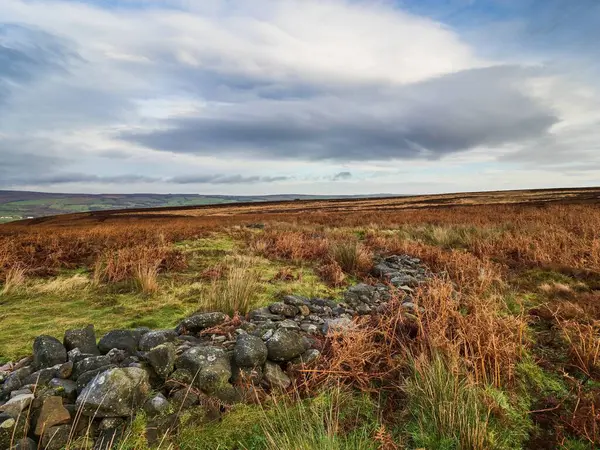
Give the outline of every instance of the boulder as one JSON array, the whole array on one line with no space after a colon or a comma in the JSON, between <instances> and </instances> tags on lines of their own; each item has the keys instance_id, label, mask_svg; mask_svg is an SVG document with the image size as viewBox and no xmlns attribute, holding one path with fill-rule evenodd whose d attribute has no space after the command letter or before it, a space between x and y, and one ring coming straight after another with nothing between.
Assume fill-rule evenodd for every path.
<instances>
[{"instance_id":1,"label":"boulder","mask_svg":"<svg viewBox=\"0 0 600 450\"><path fill-rule=\"evenodd\" d=\"M175 346L171 343L164 343L153 348L147 353L146 358L158 376L164 380L173 372L176 356Z\"/></svg>"},{"instance_id":2,"label":"boulder","mask_svg":"<svg viewBox=\"0 0 600 450\"><path fill-rule=\"evenodd\" d=\"M165 414L170 409L170 405L168 401L165 396L159 393L145 402L143 408L148 417L153 417L158 415Z\"/></svg>"},{"instance_id":3,"label":"boulder","mask_svg":"<svg viewBox=\"0 0 600 450\"><path fill-rule=\"evenodd\" d=\"M264 372L264 380L267 386L272 388L276 388L287 389L291 384L290 378L286 375L278 364L269 361L265 363Z\"/></svg>"},{"instance_id":4,"label":"boulder","mask_svg":"<svg viewBox=\"0 0 600 450\"><path fill-rule=\"evenodd\" d=\"M141 405L150 391L149 376L144 369L127 367L111 369L99 374L85 387L77 399L76 405L81 409L83 415L99 417L127 417L134 413L137 406Z\"/></svg>"},{"instance_id":5,"label":"boulder","mask_svg":"<svg viewBox=\"0 0 600 450\"><path fill-rule=\"evenodd\" d=\"M234 360L237 366L242 367L258 367L263 365L266 361L268 352L267 347L261 338L259 337L247 334L238 335L234 350Z\"/></svg>"},{"instance_id":6,"label":"boulder","mask_svg":"<svg viewBox=\"0 0 600 450\"><path fill-rule=\"evenodd\" d=\"M44 399L36 424L35 433L37 436L41 436L45 430L47 430L54 426L66 424L70 422L71 417L68 410L64 408L62 398L57 396L51 396Z\"/></svg>"},{"instance_id":7,"label":"boulder","mask_svg":"<svg viewBox=\"0 0 600 450\"><path fill-rule=\"evenodd\" d=\"M70 377L72 373L73 367L73 363L69 361L63 364L61 364L51 367L42 369L38 371L31 374L22 380L24 385L39 385L37 386L45 385L49 383L51 379L56 378L60 378L65 379Z\"/></svg>"},{"instance_id":8,"label":"boulder","mask_svg":"<svg viewBox=\"0 0 600 450\"><path fill-rule=\"evenodd\" d=\"M90 324L84 328L67 330L64 335L63 343L68 352L77 348L81 353L85 353L93 355L97 355L100 353L96 343L96 338L94 326Z\"/></svg>"},{"instance_id":9,"label":"boulder","mask_svg":"<svg viewBox=\"0 0 600 450\"><path fill-rule=\"evenodd\" d=\"M272 313L268 307L264 307L248 312L248 319L252 321L258 322L273 321L281 321L285 319L284 315L276 314Z\"/></svg>"},{"instance_id":10,"label":"boulder","mask_svg":"<svg viewBox=\"0 0 600 450\"><path fill-rule=\"evenodd\" d=\"M198 313L183 320L178 326L176 330L178 334L182 334L185 332L197 333L205 329L214 327L224 322L228 319L227 315L221 312L209 312L207 313Z\"/></svg>"},{"instance_id":11,"label":"boulder","mask_svg":"<svg viewBox=\"0 0 600 450\"><path fill-rule=\"evenodd\" d=\"M9 400L4 404L0 406L0 411L9 415L15 419L29 407L35 398L33 394L22 394L14 397Z\"/></svg>"},{"instance_id":12,"label":"boulder","mask_svg":"<svg viewBox=\"0 0 600 450\"><path fill-rule=\"evenodd\" d=\"M285 302L277 302L269 305L269 311L274 314L281 315L288 317L292 317L296 316L299 312L299 310L296 306L284 303Z\"/></svg>"},{"instance_id":13,"label":"boulder","mask_svg":"<svg viewBox=\"0 0 600 450\"><path fill-rule=\"evenodd\" d=\"M52 336L42 335L34 339L33 350L33 365L34 369L38 370L65 363L67 360L67 352L62 343Z\"/></svg>"},{"instance_id":14,"label":"boulder","mask_svg":"<svg viewBox=\"0 0 600 450\"><path fill-rule=\"evenodd\" d=\"M98 356L94 356L83 359L75 363L73 373L73 379L76 380L82 374L89 371L95 370L99 368L108 366L108 365L112 364L110 356L106 355L102 355Z\"/></svg>"},{"instance_id":15,"label":"boulder","mask_svg":"<svg viewBox=\"0 0 600 450\"><path fill-rule=\"evenodd\" d=\"M139 350L144 351L148 351L157 346L166 343L175 341L177 337L177 333L173 330L158 330L149 332L143 335L139 342Z\"/></svg>"},{"instance_id":16,"label":"boulder","mask_svg":"<svg viewBox=\"0 0 600 450\"><path fill-rule=\"evenodd\" d=\"M176 361L176 367L190 372L194 377L194 385L208 394L215 392L220 388L227 384L232 374L231 364L229 355L222 348L210 347L194 347L188 350L178 357Z\"/></svg>"},{"instance_id":17,"label":"boulder","mask_svg":"<svg viewBox=\"0 0 600 450\"><path fill-rule=\"evenodd\" d=\"M134 354L137 350L139 342L144 333L141 329L132 330L120 329L110 331L103 336L98 343L98 347L101 353L104 354L108 353L112 349L116 349L123 350L129 354Z\"/></svg>"},{"instance_id":18,"label":"boulder","mask_svg":"<svg viewBox=\"0 0 600 450\"><path fill-rule=\"evenodd\" d=\"M85 372L79 375L76 381L77 388L77 392L81 393L82 390L99 374L106 371L118 367L115 365L110 365L102 367L96 369Z\"/></svg>"},{"instance_id":19,"label":"boulder","mask_svg":"<svg viewBox=\"0 0 600 450\"><path fill-rule=\"evenodd\" d=\"M58 425L60 426L51 427L44 431L41 440L41 448L45 450L60 450L64 448L67 444L69 440L71 429L71 425Z\"/></svg>"},{"instance_id":20,"label":"boulder","mask_svg":"<svg viewBox=\"0 0 600 450\"><path fill-rule=\"evenodd\" d=\"M69 401L73 401L74 402L77 396L77 385L75 381L56 378L54 378L49 382L49 386L53 389L55 394Z\"/></svg>"},{"instance_id":21,"label":"boulder","mask_svg":"<svg viewBox=\"0 0 600 450\"><path fill-rule=\"evenodd\" d=\"M308 348L305 341L299 333L295 331L286 329L277 329L269 339L266 344L268 351L268 359L277 362L283 362L291 360L305 352Z\"/></svg>"}]
</instances>

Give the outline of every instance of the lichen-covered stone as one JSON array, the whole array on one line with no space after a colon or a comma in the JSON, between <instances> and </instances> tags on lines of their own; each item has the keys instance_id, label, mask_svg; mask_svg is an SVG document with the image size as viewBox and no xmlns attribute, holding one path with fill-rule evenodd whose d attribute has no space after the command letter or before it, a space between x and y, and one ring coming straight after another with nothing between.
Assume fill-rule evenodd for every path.
<instances>
[{"instance_id":1,"label":"lichen-covered stone","mask_svg":"<svg viewBox=\"0 0 600 450\"><path fill-rule=\"evenodd\" d=\"M209 346L210 347L194 347L188 350L178 357L176 361L176 368L183 369L193 374L195 386L209 394L215 391L224 385L227 384L232 374L231 363L229 355L221 348Z\"/></svg>"},{"instance_id":2,"label":"lichen-covered stone","mask_svg":"<svg viewBox=\"0 0 600 450\"><path fill-rule=\"evenodd\" d=\"M227 315L221 312L209 312L207 313L198 313L183 320L178 326L176 331L180 334L187 332L195 333L218 325L226 321L228 317Z\"/></svg>"},{"instance_id":3,"label":"lichen-covered stone","mask_svg":"<svg viewBox=\"0 0 600 450\"><path fill-rule=\"evenodd\" d=\"M78 348L81 353L96 355L100 353L97 346L94 326L91 324L83 328L67 330L64 335L63 343L68 352L69 351Z\"/></svg>"},{"instance_id":4,"label":"lichen-covered stone","mask_svg":"<svg viewBox=\"0 0 600 450\"><path fill-rule=\"evenodd\" d=\"M142 336L139 342L139 350L144 351L149 351L155 347L162 344L175 341L177 337L177 333L173 330L157 330L146 333Z\"/></svg>"},{"instance_id":5,"label":"lichen-covered stone","mask_svg":"<svg viewBox=\"0 0 600 450\"><path fill-rule=\"evenodd\" d=\"M77 399L76 405L80 407L83 415L99 417L126 417L131 415L145 400L150 390L149 377L144 369L128 367L111 369L97 375L83 390Z\"/></svg>"},{"instance_id":6,"label":"lichen-covered stone","mask_svg":"<svg viewBox=\"0 0 600 450\"><path fill-rule=\"evenodd\" d=\"M245 334L237 337L236 343L234 349L234 362L240 367L256 367L261 366L266 362L268 351L267 347L261 338L256 336Z\"/></svg>"},{"instance_id":7,"label":"lichen-covered stone","mask_svg":"<svg viewBox=\"0 0 600 450\"><path fill-rule=\"evenodd\" d=\"M308 349L305 341L299 333L295 331L286 329L277 329L269 339L266 344L268 351L268 359L278 362L283 362L291 360L305 352Z\"/></svg>"},{"instance_id":8,"label":"lichen-covered stone","mask_svg":"<svg viewBox=\"0 0 600 450\"><path fill-rule=\"evenodd\" d=\"M164 343L153 348L147 353L146 358L158 376L164 380L173 372L176 356L175 346L171 343Z\"/></svg>"},{"instance_id":9,"label":"lichen-covered stone","mask_svg":"<svg viewBox=\"0 0 600 450\"><path fill-rule=\"evenodd\" d=\"M34 369L38 370L65 363L67 360L67 352L62 343L52 336L42 335L34 339L33 350L33 365Z\"/></svg>"}]
</instances>

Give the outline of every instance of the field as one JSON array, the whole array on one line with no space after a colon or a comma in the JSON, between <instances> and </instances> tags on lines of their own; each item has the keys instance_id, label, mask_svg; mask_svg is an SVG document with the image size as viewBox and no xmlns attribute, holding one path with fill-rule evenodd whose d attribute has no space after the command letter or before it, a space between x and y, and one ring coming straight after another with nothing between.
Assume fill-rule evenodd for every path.
<instances>
[{"instance_id":1,"label":"field","mask_svg":"<svg viewBox=\"0 0 600 450\"><path fill-rule=\"evenodd\" d=\"M183 194L99 194L95 195L81 194L61 194L20 191L6 191L0 190L0 223L5 223L17 220L80 212L114 210L134 208L180 207L204 205L225 204L240 202L283 201L288 200L320 198L329 198L325 196L292 195L242 196Z\"/></svg>"},{"instance_id":2,"label":"field","mask_svg":"<svg viewBox=\"0 0 600 450\"><path fill-rule=\"evenodd\" d=\"M33 339L43 333L61 338L64 329L94 323L99 334L118 327L171 328L193 311L218 309L241 314L288 294L339 299L341 290L360 281L373 283L370 273L374 257L405 253L419 258L437 275L414 293L417 314L407 314L392 302L382 314L360 318L352 332L333 336L324 345L323 356L312 369L299 372L289 393L262 402L228 408L217 421L191 422L169 439L172 448L384 449L416 448L439 449L589 449L600 445L600 189L576 189L481 193L377 199L322 200L87 212L0 225L0 361L15 360L30 353ZM140 417L131 422L131 438L119 448L146 449ZM232 288L236 281L232 274L241 277L242 293Z\"/></svg>"}]
</instances>

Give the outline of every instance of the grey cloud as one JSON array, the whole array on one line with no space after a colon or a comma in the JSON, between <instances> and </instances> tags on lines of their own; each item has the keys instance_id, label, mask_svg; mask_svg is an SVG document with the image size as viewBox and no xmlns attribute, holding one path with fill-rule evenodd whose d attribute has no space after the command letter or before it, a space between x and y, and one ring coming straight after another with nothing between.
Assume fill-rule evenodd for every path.
<instances>
[{"instance_id":1,"label":"grey cloud","mask_svg":"<svg viewBox=\"0 0 600 450\"><path fill-rule=\"evenodd\" d=\"M120 135L122 139L158 150L205 155L219 154L261 158L312 160L379 160L423 158L434 159L480 146L498 146L547 136L548 128L558 121L554 112L523 92L525 82L531 77L538 75L539 71L515 66L499 66L482 69L468 70L397 88L372 88L370 92L348 93L334 97L321 96L307 100L279 101L257 100L215 107L203 116L166 120L160 129L146 132L127 132Z\"/></svg>"},{"instance_id":2,"label":"grey cloud","mask_svg":"<svg viewBox=\"0 0 600 450\"><path fill-rule=\"evenodd\" d=\"M344 172L340 172L334 175L332 178L333 181L346 180L353 178L351 172L345 171Z\"/></svg>"},{"instance_id":3,"label":"grey cloud","mask_svg":"<svg viewBox=\"0 0 600 450\"><path fill-rule=\"evenodd\" d=\"M70 60L79 57L76 53L70 49L67 42L45 31L17 24L0 23L0 100L7 98L14 87L31 82L35 79L56 71L63 71Z\"/></svg>"},{"instance_id":4,"label":"grey cloud","mask_svg":"<svg viewBox=\"0 0 600 450\"><path fill-rule=\"evenodd\" d=\"M199 175L179 176L168 179L167 182L178 184L240 184L263 183L269 183L287 180L290 177L282 176L257 176L229 175L218 174L214 175Z\"/></svg>"}]
</instances>

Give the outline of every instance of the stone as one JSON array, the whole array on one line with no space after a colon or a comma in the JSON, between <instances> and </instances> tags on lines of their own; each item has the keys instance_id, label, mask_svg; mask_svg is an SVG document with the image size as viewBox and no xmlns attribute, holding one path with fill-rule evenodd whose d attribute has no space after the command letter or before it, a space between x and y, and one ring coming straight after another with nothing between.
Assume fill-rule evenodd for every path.
<instances>
[{"instance_id":1,"label":"stone","mask_svg":"<svg viewBox=\"0 0 600 450\"><path fill-rule=\"evenodd\" d=\"M58 425L60 426L51 427L46 430L43 434L41 440L41 447L45 450L60 450L64 448L68 442L70 434L71 426L69 425Z\"/></svg>"},{"instance_id":2,"label":"stone","mask_svg":"<svg viewBox=\"0 0 600 450\"><path fill-rule=\"evenodd\" d=\"M157 346L166 343L175 341L178 335L174 330L159 330L155 331L151 331L143 335L139 342L139 350L144 351L148 351Z\"/></svg>"},{"instance_id":3,"label":"stone","mask_svg":"<svg viewBox=\"0 0 600 450\"><path fill-rule=\"evenodd\" d=\"M103 336L98 343L98 348L102 354L107 354L110 350L115 349L123 350L129 354L133 354L137 351L138 345L143 333L139 330L130 330L121 329L110 331Z\"/></svg>"},{"instance_id":4,"label":"stone","mask_svg":"<svg viewBox=\"0 0 600 450\"><path fill-rule=\"evenodd\" d=\"M4 413L0 413L0 449L7 449L11 448L11 444L14 444L14 441L28 433L29 425L27 414L23 414L16 418Z\"/></svg>"},{"instance_id":5,"label":"stone","mask_svg":"<svg viewBox=\"0 0 600 450\"><path fill-rule=\"evenodd\" d=\"M176 330L178 334L183 334L186 332L196 333L208 328L210 328L219 325L227 320L228 316L221 312L210 312L206 313L199 313L191 316L183 320L178 326Z\"/></svg>"},{"instance_id":6,"label":"stone","mask_svg":"<svg viewBox=\"0 0 600 450\"><path fill-rule=\"evenodd\" d=\"M67 352L62 343L52 336L42 335L34 339L33 350L33 367L38 370L51 367L56 365L65 363L67 360Z\"/></svg>"},{"instance_id":7,"label":"stone","mask_svg":"<svg viewBox=\"0 0 600 450\"><path fill-rule=\"evenodd\" d=\"M37 450L38 447L36 442L32 439L27 437L27 438L18 439L14 447L14 450Z\"/></svg>"},{"instance_id":8,"label":"stone","mask_svg":"<svg viewBox=\"0 0 600 450\"><path fill-rule=\"evenodd\" d=\"M99 356L92 356L81 360L75 363L73 373L73 379L77 380L80 375L86 372L94 370L112 364L110 356L106 355L101 355Z\"/></svg>"},{"instance_id":9,"label":"stone","mask_svg":"<svg viewBox=\"0 0 600 450\"><path fill-rule=\"evenodd\" d=\"M83 353L77 348L67 351L68 361L72 361L75 364L80 361L89 357L96 356L95 354Z\"/></svg>"},{"instance_id":10,"label":"stone","mask_svg":"<svg viewBox=\"0 0 600 450\"><path fill-rule=\"evenodd\" d=\"M143 408L144 412L150 417L159 416L157 415L165 414L170 409L170 405L168 401L164 395L159 393L145 402Z\"/></svg>"},{"instance_id":11,"label":"stone","mask_svg":"<svg viewBox=\"0 0 600 450\"><path fill-rule=\"evenodd\" d=\"M298 307L303 306L305 306L308 300L309 299L307 299L303 297L291 295L287 295L283 297L283 302L286 304Z\"/></svg>"},{"instance_id":12,"label":"stone","mask_svg":"<svg viewBox=\"0 0 600 450\"><path fill-rule=\"evenodd\" d=\"M187 371L194 375L194 385L209 395L224 385L227 384L232 375L231 361L229 356L222 348L206 346L208 347L194 347L188 350L178 357L176 361L176 367Z\"/></svg>"},{"instance_id":13,"label":"stone","mask_svg":"<svg viewBox=\"0 0 600 450\"><path fill-rule=\"evenodd\" d=\"M316 325L312 323L303 323L300 325L300 329L309 334L317 334L318 329L317 325Z\"/></svg>"},{"instance_id":14,"label":"stone","mask_svg":"<svg viewBox=\"0 0 600 450\"><path fill-rule=\"evenodd\" d=\"M10 398L13 398L19 395L29 394L33 394L33 393L30 389L26 388L25 389L21 389L13 391L10 394Z\"/></svg>"},{"instance_id":15,"label":"stone","mask_svg":"<svg viewBox=\"0 0 600 450\"><path fill-rule=\"evenodd\" d=\"M310 349L301 355L293 359L291 362L292 365L304 365L309 364L317 360L321 356L321 352L316 349Z\"/></svg>"},{"instance_id":16,"label":"stone","mask_svg":"<svg viewBox=\"0 0 600 450\"><path fill-rule=\"evenodd\" d=\"M342 318L330 319L326 320L321 329L323 334L327 334L331 332L342 332L350 329L355 326L354 322L348 318L340 317Z\"/></svg>"},{"instance_id":17,"label":"stone","mask_svg":"<svg viewBox=\"0 0 600 450\"><path fill-rule=\"evenodd\" d=\"M199 396L191 390L187 389L181 389L174 392L171 397L172 402L176 410L183 409L188 409L198 404L199 402Z\"/></svg>"},{"instance_id":18,"label":"stone","mask_svg":"<svg viewBox=\"0 0 600 450\"><path fill-rule=\"evenodd\" d=\"M172 390L180 389L182 387L187 387L191 385L193 380L193 376L188 370L180 369L176 369L165 383L165 388Z\"/></svg>"},{"instance_id":19,"label":"stone","mask_svg":"<svg viewBox=\"0 0 600 450\"><path fill-rule=\"evenodd\" d=\"M67 330L64 335L63 343L68 352L74 349L79 349L80 352L95 355L101 354L96 343L96 338L94 326L90 324L84 328Z\"/></svg>"},{"instance_id":20,"label":"stone","mask_svg":"<svg viewBox=\"0 0 600 450\"><path fill-rule=\"evenodd\" d=\"M81 393L82 390L99 374L110 369L118 367L115 365L110 365L102 367L96 369L85 372L80 375L79 376L76 381L77 387L77 392Z\"/></svg>"},{"instance_id":21,"label":"stone","mask_svg":"<svg viewBox=\"0 0 600 450\"><path fill-rule=\"evenodd\" d=\"M275 388L287 389L291 384L290 378L286 375L278 364L269 361L265 363L264 372L264 380L268 387Z\"/></svg>"},{"instance_id":22,"label":"stone","mask_svg":"<svg viewBox=\"0 0 600 450\"><path fill-rule=\"evenodd\" d=\"M297 308L299 309L299 314L303 316L307 316L311 313L310 308L306 305L301 305Z\"/></svg>"},{"instance_id":23,"label":"stone","mask_svg":"<svg viewBox=\"0 0 600 450\"><path fill-rule=\"evenodd\" d=\"M149 376L144 369L127 367L111 369L97 375L83 390L77 399L76 404L81 410L83 415L102 418L107 417L127 417L134 413L136 407L142 404L150 391Z\"/></svg>"},{"instance_id":24,"label":"stone","mask_svg":"<svg viewBox=\"0 0 600 450\"><path fill-rule=\"evenodd\" d=\"M171 343L164 343L153 348L147 353L146 357L151 366L159 377L164 380L173 372L176 356L175 346Z\"/></svg>"},{"instance_id":25,"label":"stone","mask_svg":"<svg viewBox=\"0 0 600 450\"><path fill-rule=\"evenodd\" d=\"M261 338L256 336L246 334L238 336L235 345L233 354L235 363L240 367L256 367L261 366L266 362L268 351L267 347Z\"/></svg>"},{"instance_id":26,"label":"stone","mask_svg":"<svg viewBox=\"0 0 600 450\"><path fill-rule=\"evenodd\" d=\"M277 302L269 305L269 311L274 314L281 315L288 317L293 317L297 315L299 311L296 306L287 304L283 302Z\"/></svg>"},{"instance_id":27,"label":"stone","mask_svg":"<svg viewBox=\"0 0 600 450\"><path fill-rule=\"evenodd\" d=\"M252 321L258 322L275 321L280 321L286 318L282 315L272 313L268 307L263 307L254 310L248 313L248 319Z\"/></svg>"},{"instance_id":28,"label":"stone","mask_svg":"<svg viewBox=\"0 0 600 450\"><path fill-rule=\"evenodd\" d=\"M100 423L99 427L99 432L94 446L94 450L111 450L119 447L118 443L124 432L126 425L126 421L121 418L104 418Z\"/></svg>"},{"instance_id":29,"label":"stone","mask_svg":"<svg viewBox=\"0 0 600 450\"><path fill-rule=\"evenodd\" d=\"M307 350L306 343L299 333L293 330L279 329L274 332L271 338L267 341L266 345L268 350L268 359L277 362L283 362L288 361L302 354Z\"/></svg>"},{"instance_id":30,"label":"stone","mask_svg":"<svg viewBox=\"0 0 600 450\"><path fill-rule=\"evenodd\" d=\"M77 385L75 381L71 380L61 379L57 378L53 378L49 383L49 385L54 391L57 395L70 401L75 401L77 394Z\"/></svg>"},{"instance_id":31,"label":"stone","mask_svg":"<svg viewBox=\"0 0 600 450\"><path fill-rule=\"evenodd\" d=\"M233 366L232 382L237 385L253 384L257 385L262 380L263 376L263 371L262 367L245 367Z\"/></svg>"},{"instance_id":32,"label":"stone","mask_svg":"<svg viewBox=\"0 0 600 450\"><path fill-rule=\"evenodd\" d=\"M52 378L63 378L65 379L71 376L73 368L73 362L66 362L66 363L47 368L42 369L36 372L34 372L22 380L24 385L36 385L40 386L48 384Z\"/></svg>"},{"instance_id":33,"label":"stone","mask_svg":"<svg viewBox=\"0 0 600 450\"><path fill-rule=\"evenodd\" d=\"M13 417L13 418L17 418L24 411L29 407L35 398L33 394L22 394L12 398L2 405L0 405L0 412L3 412Z\"/></svg>"},{"instance_id":34,"label":"stone","mask_svg":"<svg viewBox=\"0 0 600 450\"><path fill-rule=\"evenodd\" d=\"M64 408L62 398L57 396L51 396L44 399L36 424L35 431L36 436L41 436L45 430L49 429L54 426L66 424L70 422L71 417L68 410Z\"/></svg>"},{"instance_id":35,"label":"stone","mask_svg":"<svg viewBox=\"0 0 600 450\"><path fill-rule=\"evenodd\" d=\"M294 320L288 319L285 320L279 323L279 328L283 328L287 329L298 330L299 328L299 326Z\"/></svg>"}]
</instances>

